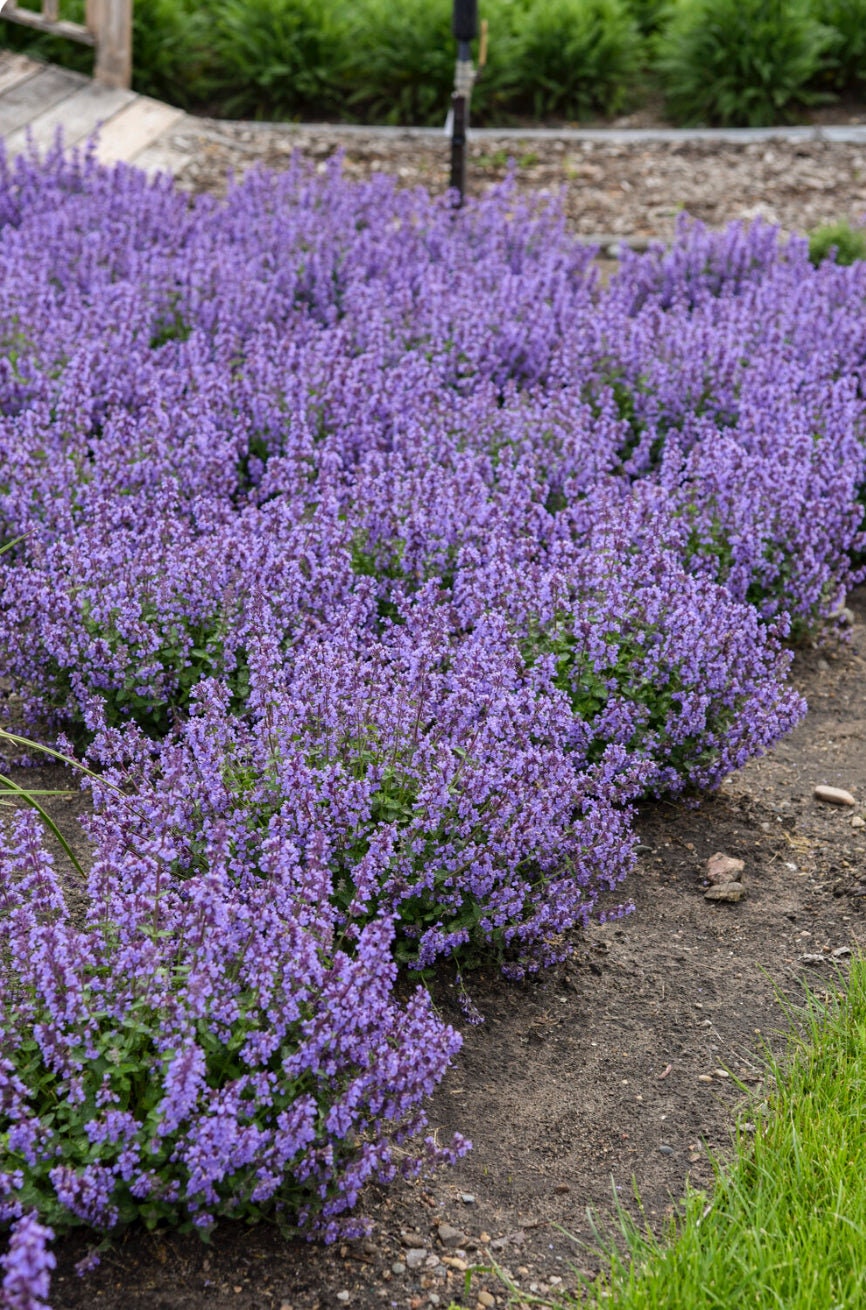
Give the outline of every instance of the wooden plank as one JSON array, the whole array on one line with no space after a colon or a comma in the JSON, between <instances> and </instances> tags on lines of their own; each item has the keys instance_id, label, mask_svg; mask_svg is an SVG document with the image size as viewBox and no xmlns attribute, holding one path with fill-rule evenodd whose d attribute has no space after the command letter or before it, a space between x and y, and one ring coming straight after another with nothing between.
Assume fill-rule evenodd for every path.
<instances>
[{"instance_id":1,"label":"wooden plank","mask_svg":"<svg viewBox=\"0 0 866 1310\"><path fill-rule=\"evenodd\" d=\"M0 61L0 95L39 72L45 66L22 55L4 51Z\"/></svg>"},{"instance_id":2,"label":"wooden plank","mask_svg":"<svg viewBox=\"0 0 866 1310\"><path fill-rule=\"evenodd\" d=\"M94 79L106 86L128 88L131 84L132 62L132 0L87 0L86 17L87 26L93 33L96 39L96 57L94 67Z\"/></svg>"},{"instance_id":3,"label":"wooden plank","mask_svg":"<svg viewBox=\"0 0 866 1310\"><path fill-rule=\"evenodd\" d=\"M71 146L91 135L99 125L107 122L136 98L131 91L107 88L95 83L89 83L68 98L33 119L27 126L9 135L4 142L9 155L19 154L27 148L29 136L40 151L53 146L58 128L62 130L63 145Z\"/></svg>"},{"instance_id":4,"label":"wooden plank","mask_svg":"<svg viewBox=\"0 0 866 1310\"><path fill-rule=\"evenodd\" d=\"M131 161L186 116L183 111L140 95L130 104L113 117L104 127L97 146L97 156L102 162Z\"/></svg>"},{"instance_id":5,"label":"wooden plank","mask_svg":"<svg viewBox=\"0 0 866 1310\"><path fill-rule=\"evenodd\" d=\"M81 24L65 20L49 21L43 14L21 7L9 8L8 4L3 15L8 20L46 34L67 38L89 46L94 45L94 38L87 28Z\"/></svg>"},{"instance_id":6,"label":"wooden plank","mask_svg":"<svg viewBox=\"0 0 866 1310\"><path fill-rule=\"evenodd\" d=\"M72 95L87 83L87 79L80 75L59 68L45 67L41 71L14 87L0 98L0 135L4 138L27 124L38 115Z\"/></svg>"},{"instance_id":7,"label":"wooden plank","mask_svg":"<svg viewBox=\"0 0 866 1310\"><path fill-rule=\"evenodd\" d=\"M159 138L156 142L135 156L134 166L143 170L152 177L162 173L168 173L175 178L190 160L190 155L183 150L167 145Z\"/></svg>"}]
</instances>

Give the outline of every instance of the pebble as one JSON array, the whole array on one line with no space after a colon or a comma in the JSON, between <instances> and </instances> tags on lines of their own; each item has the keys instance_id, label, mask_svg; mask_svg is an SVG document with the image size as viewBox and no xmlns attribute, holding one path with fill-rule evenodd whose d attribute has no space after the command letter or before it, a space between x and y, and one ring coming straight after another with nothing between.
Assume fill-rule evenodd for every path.
<instances>
[{"instance_id":1,"label":"pebble","mask_svg":"<svg viewBox=\"0 0 866 1310\"><path fill-rule=\"evenodd\" d=\"M440 1241L444 1246L454 1248L464 1245L466 1241L466 1236L462 1231L447 1223L441 1223L438 1228L438 1236Z\"/></svg>"},{"instance_id":2,"label":"pebble","mask_svg":"<svg viewBox=\"0 0 866 1310\"><path fill-rule=\"evenodd\" d=\"M487 1310L495 1306L496 1303L495 1298L491 1293L485 1290L481 1290L478 1294L477 1302Z\"/></svg>"},{"instance_id":3,"label":"pebble","mask_svg":"<svg viewBox=\"0 0 866 1310\"><path fill-rule=\"evenodd\" d=\"M860 829L866 827L866 821L860 815L855 815L851 820L851 824L852 828Z\"/></svg>"},{"instance_id":4,"label":"pebble","mask_svg":"<svg viewBox=\"0 0 866 1310\"><path fill-rule=\"evenodd\" d=\"M404 1262L400 1261L395 1261L391 1267L391 1272L397 1276L404 1274L406 1271L406 1266Z\"/></svg>"},{"instance_id":5,"label":"pebble","mask_svg":"<svg viewBox=\"0 0 866 1310\"><path fill-rule=\"evenodd\" d=\"M658 1152L666 1156L674 1155L674 1149L669 1145L665 1144L658 1147Z\"/></svg>"},{"instance_id":6,"label":"pebble","mask_svg":"<svg viewBox=\"0 0 866 1310\"><path fill-rule=\"evenodd\" d=\"M823 785L819 785L814 788L814 798L825 803L841 806L853 807L856 803L855 799L851 793L839 788Z\"/></svg>"},{"instance_id":7,"label":"pebble","mask_svg":"<svg viewBox=\"0 0 866 1310\"><path fill-rule=\"evenodd\" d=\"M732 882L709 887L704 894L705 898L711 901L737 903L744 897L745 890L740 882Z\"/></svg>"},{"instance_id":8,"label":"pebble","mask_svg":"<svg viewBox=\"0 0 866 1310\"><path fill-rule=\"evenodd\" d=\"M347 1290L343 1290L338 1292L336 1298L341 1304L347 1304L350 1299L350 1294Z\"/></svg>"},{"instance_id":9,"label":"pebble","mask_svg":"<svg viewBox=\"0 0 866 1310\"><path fill-rule=\"evenodd\" d=\"M741 881L744 868L744 861L740 859L718 852L709 858L706 865L706 876L709 882L714 885L735 883Z\"/></svg>"},{"instance_id":10,"label":"pebble","mask_svg":"<svg viewBox=\"0 0 866 1310\"><path fill-rule=\"evenodd\" d=\"M405 1263L409 1269L420 1269L425 1262L428 1254L425 1248L411 1248L406 1251Z\"/></svg>"},{"instance_id":11,"label":"pebble","mask_svg":"<svg viewBox=\"0 0 866 1310\"><path fill-rule=\"evenodd\" d=\"M711 1083L713 1080L712 1075L704 1074L698 1076L698 1081L704 1083Z\"/></svg>"},{"instance_id":12,"label":"pebble","mask_svg":"<svg viewBox=\"0 0 866 1310\"><path fill-rule=\"evenodd\" d=\"M459 1198L463 1204L469 1206L475 1204L475 1198L474 1194L466 1193L462 1193Z\"/></svg>"}]
</instances>

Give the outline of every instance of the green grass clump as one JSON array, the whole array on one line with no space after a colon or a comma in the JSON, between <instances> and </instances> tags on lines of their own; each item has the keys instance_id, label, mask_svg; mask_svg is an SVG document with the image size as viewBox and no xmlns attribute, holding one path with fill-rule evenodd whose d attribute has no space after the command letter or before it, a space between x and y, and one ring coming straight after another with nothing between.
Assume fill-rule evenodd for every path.
<instances>
[{"instance_id":1,"label":"green grass clump","mask_svg":"<svg viewBox=\"0 0 866 1310\"><path fill-rule=\"evenodd\" d=\"M809 236L809 258L815 267L832 255L838 265L850 265L860 260L866 259L866 229L861 227L855 228L846 222L842 221L815 229Z\"/></svg>"},{"instance_id":2,"label":"green grass clump","mask_svg":"<svg viewBox=\"0 0 866 1310\"><path fill-rule=\"evenodd\" d=\"M765 126L790 120L800 107L822 98L813 87L833 38L831 32L814 18L808 0L680 0L672 5L658 41L657 68L670 114L679 124Z\"/></svg>"},{"instance_id":3,"label":"green grass clump","mask_svg":"<svg viewBox=\"0 0 866 1310\"><path fill-rule=\"evenodd\" d=\"M621 1310L746 1310L851 1310L866 1305L866 960L852 962L847 994L824 1005L811 995L784 1061L770 1063L767 1100L749 1110L753 1124L740 1124L735 1162L727 1169L718 1168L712 1196L690 1189L682 1213L660 1240L620 1212L626 1255L613 1245L606 1251L610 1269L588 1289L586 1305Z\"/></svg>"}]
</instances>

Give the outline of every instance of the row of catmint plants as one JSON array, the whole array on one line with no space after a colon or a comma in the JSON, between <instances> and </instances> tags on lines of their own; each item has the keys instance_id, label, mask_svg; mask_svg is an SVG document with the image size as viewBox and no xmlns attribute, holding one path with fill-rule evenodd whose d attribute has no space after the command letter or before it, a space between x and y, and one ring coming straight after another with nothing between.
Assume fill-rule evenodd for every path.
<instances>
[{"instance_id":1,"label":"row of catmint plants","mask_svg":"<svg viewBox=\"0 0 866 1310\"><path fill-rule=\"evenodd\" d=\"M47 1293L51 1235L78 1223L105 1232L135 1220L209 1228L222 1216L275 1215L290 1230L345 1233L363 1183L454 1157L467 1144L423 1142L424 1104L460 1045L421 989L395 988L399 970L495 958L514 977L563 957L571 928L616 912L634 855L631 805L642 795L709 788L791 728L805 708L788 681L789 642L830 626L860 568L866 335L864 267L811 266L805 244L759 226L713 235L685 222L672 250L629 257L606 289L550 200L522 200L507 186L462 209L384 180L357 186L296 164L282 176L253 173L222 201L188 198L164 180L60 154L3 166L0 176L0 542L0 662L34 728L59 734L98 769L86 895L69 898L34 819L8 823L0 857L4 934L0 1039L0 1215L14 1233L4 1263L7 1304L36 1306Z\"/></svg>"}]
</instances>

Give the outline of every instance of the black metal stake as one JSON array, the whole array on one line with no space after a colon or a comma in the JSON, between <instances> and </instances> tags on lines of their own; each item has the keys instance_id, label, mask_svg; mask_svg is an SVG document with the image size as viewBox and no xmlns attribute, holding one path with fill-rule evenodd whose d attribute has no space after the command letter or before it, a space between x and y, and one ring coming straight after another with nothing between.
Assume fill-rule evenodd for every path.
<instances>
[{"instance_id":1,"label":"black metal stake","mask_svg":"<svg viewBox=\"0 0 866 1310\"><path fill-rule=\"evenodd\" d=\"M462 204L465 193L467 176L466 163L466 153L468 118L468 101L466 96L455 93L452 96L452 122L450 187L458 193L458 204Z\"/></svg>"},{"instance_id":2,"label":"black metal stake","mask_svg":"<svg viewBox=\"0 0 866 1310\"><path fill-rule=\"evenodd\" d=\"M458 49L454 91L452 97L451 175L449 184L458 194L458 203L462 204L466 189L467 169L467 139L469 123L469 105L474 72L471 60L470 43L478 34L478 11L477 0L454 0L452 31L458 43Z\"/></svg>"}]
</instances>

